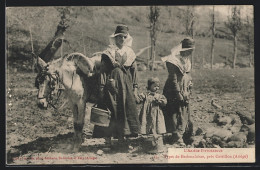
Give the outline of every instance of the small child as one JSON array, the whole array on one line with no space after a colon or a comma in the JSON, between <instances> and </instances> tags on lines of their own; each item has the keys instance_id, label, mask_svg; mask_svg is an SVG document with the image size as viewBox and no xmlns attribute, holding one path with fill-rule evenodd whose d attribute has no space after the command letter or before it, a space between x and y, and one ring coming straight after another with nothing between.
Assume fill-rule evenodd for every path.
<instances>
[{"instance_id":1,"label":"small child","mask_svg":"<svg viewBox=\"0 0 260 170\"><path fill-rule=\"evenodd\" d=\"M162 134L166 133L165 121L161 107L163 107L167 104L167 100L165 96L161 94L158 93L160 81L157 77L155 78L150 78L148 81L148 85L147 90L148 90L144 95L143 93L139 94L140 101L142 101L142 108L139 117L141 124L141 128L140 130L141 134L145 134L147 135L152 134L154 138L155 146L154 151L150 151L153 152L162 152L162 144L163 146Z\"/></svg>"}]
</instances>

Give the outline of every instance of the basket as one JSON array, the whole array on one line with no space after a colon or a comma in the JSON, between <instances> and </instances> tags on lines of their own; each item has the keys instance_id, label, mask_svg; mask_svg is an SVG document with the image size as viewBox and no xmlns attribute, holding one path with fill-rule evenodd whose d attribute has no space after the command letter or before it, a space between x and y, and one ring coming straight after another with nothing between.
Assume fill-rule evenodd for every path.
<instances>
[{"instance_id":1,"label":"basket","mask_svg":"<svg viewBox=\"0 0 260 170\"><path fill-rule=\"evenodd\" d=\"M105 110L100 108L97 108L95 104L91 109L91 113L90 122L94 124L99 126L108 127L110 122L111 114L110 110L109 109Z\"/></svg>"},{"instance_id":2,"label":"basket","mask_svg":"<svg viewBox=\"0 0 260 170\"><path fill-rule=\"evenodd\" d=\"M145 152L152 154L160 153L163 152L163 137L161 135L159 136L155 139L153 135L148 135L147 137L143 138L142 145L143 148Z\"/></svg>"}]
</instances>

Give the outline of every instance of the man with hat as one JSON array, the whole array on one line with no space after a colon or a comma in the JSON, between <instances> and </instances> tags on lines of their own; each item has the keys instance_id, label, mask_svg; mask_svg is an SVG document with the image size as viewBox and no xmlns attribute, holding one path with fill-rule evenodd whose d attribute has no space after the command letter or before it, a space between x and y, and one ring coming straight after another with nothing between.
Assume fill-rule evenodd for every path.
<instances>
[{"instance_id":1,"label":"man with hat","mask_svg":"<svg viewBox=\"0 0 260 170\"><path fill-rule=\"evenodd\" d=\"M184 146L187 140L183 140L183 136L184 132L188 130L187 127L190 121L189 116L189 99L191 92L191 86L192 86L190 74L189 73L191 69L191 63L189 57L192 53L194 49L195 42L192 38L188 37L183 39L179 45L172 49L171 55L162 58L162 60L166 62L166 66L168 71L168 79L167 79L163 90L163 94L167 99L167 104L164 113L167 132L172 133L172 143L177 143Z\"/></svg>"},{"instance_id":2,"label":"man with hat","mask_svg":"<svg viewBox=\"0 0 260 170\"><path fill-rule=\"evenodd\" d=\"M137 85L137 73L135 60L136 56L134 52L131 47L132 43L132 37L130 36L128 27L125 25L117 25L115 32L109 36L110 44L106 50L102 54L101 58L101 62L99 82L99 98L98 107L105 109L109 109L111 112L111 118L110 122L109 127L103 127L95 125L93 133L93 137L98 137L105 138L108 144L112 137L118 138L119 143L124 143L124 137L129 136L138 136L139 131L140 127L139 122L136 104L138 83Z\"/></svg>"}]
</instances>

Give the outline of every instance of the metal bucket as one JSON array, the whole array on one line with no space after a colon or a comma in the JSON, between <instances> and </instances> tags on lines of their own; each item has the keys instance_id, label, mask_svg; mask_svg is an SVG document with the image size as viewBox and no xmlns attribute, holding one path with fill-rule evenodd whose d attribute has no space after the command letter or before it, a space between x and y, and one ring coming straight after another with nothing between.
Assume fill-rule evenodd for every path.
<instances>
[{"instance_id":1,"label":"metal bucket","mask_svg":"<svg viewBox=\"0 0 260 170\"><path fill-rule=\"evenodd\" d=\"M109 109L106 110L98 108L94 105L91 109L91 111L90 122L94 124L99 126L108 127L110 122L111 117L111 113Z\"/></svg>"}]
</instances>

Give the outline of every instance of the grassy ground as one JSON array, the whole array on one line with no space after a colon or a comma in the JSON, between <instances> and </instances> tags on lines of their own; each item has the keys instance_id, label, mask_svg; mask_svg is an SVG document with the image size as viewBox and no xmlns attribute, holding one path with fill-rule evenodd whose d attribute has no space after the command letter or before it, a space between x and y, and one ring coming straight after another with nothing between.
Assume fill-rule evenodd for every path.
<instances>
[{"instance_id":1,"label":"grassy ground","mask_svg":"<svg viewBox=\"0 0 260 170\"><path fill-rule=\"evenodd\" d=\"M196 69L192 70L191 74L193 78L194 90L198 93L212 93L220 95L224 93L239 93L246 98L247 97L254 97L254 70L249 68L244 68L242 69L217 69L213 70L203 69ZM157 71L153 72L149 71L141 72L139 74L139 79L141 86L141 90L145 90L146 82L149 77L158 77L161 81L160 85L162 90L165 82L167 78L168 74L166 70Z\"/></svg>"}]
</instances>

